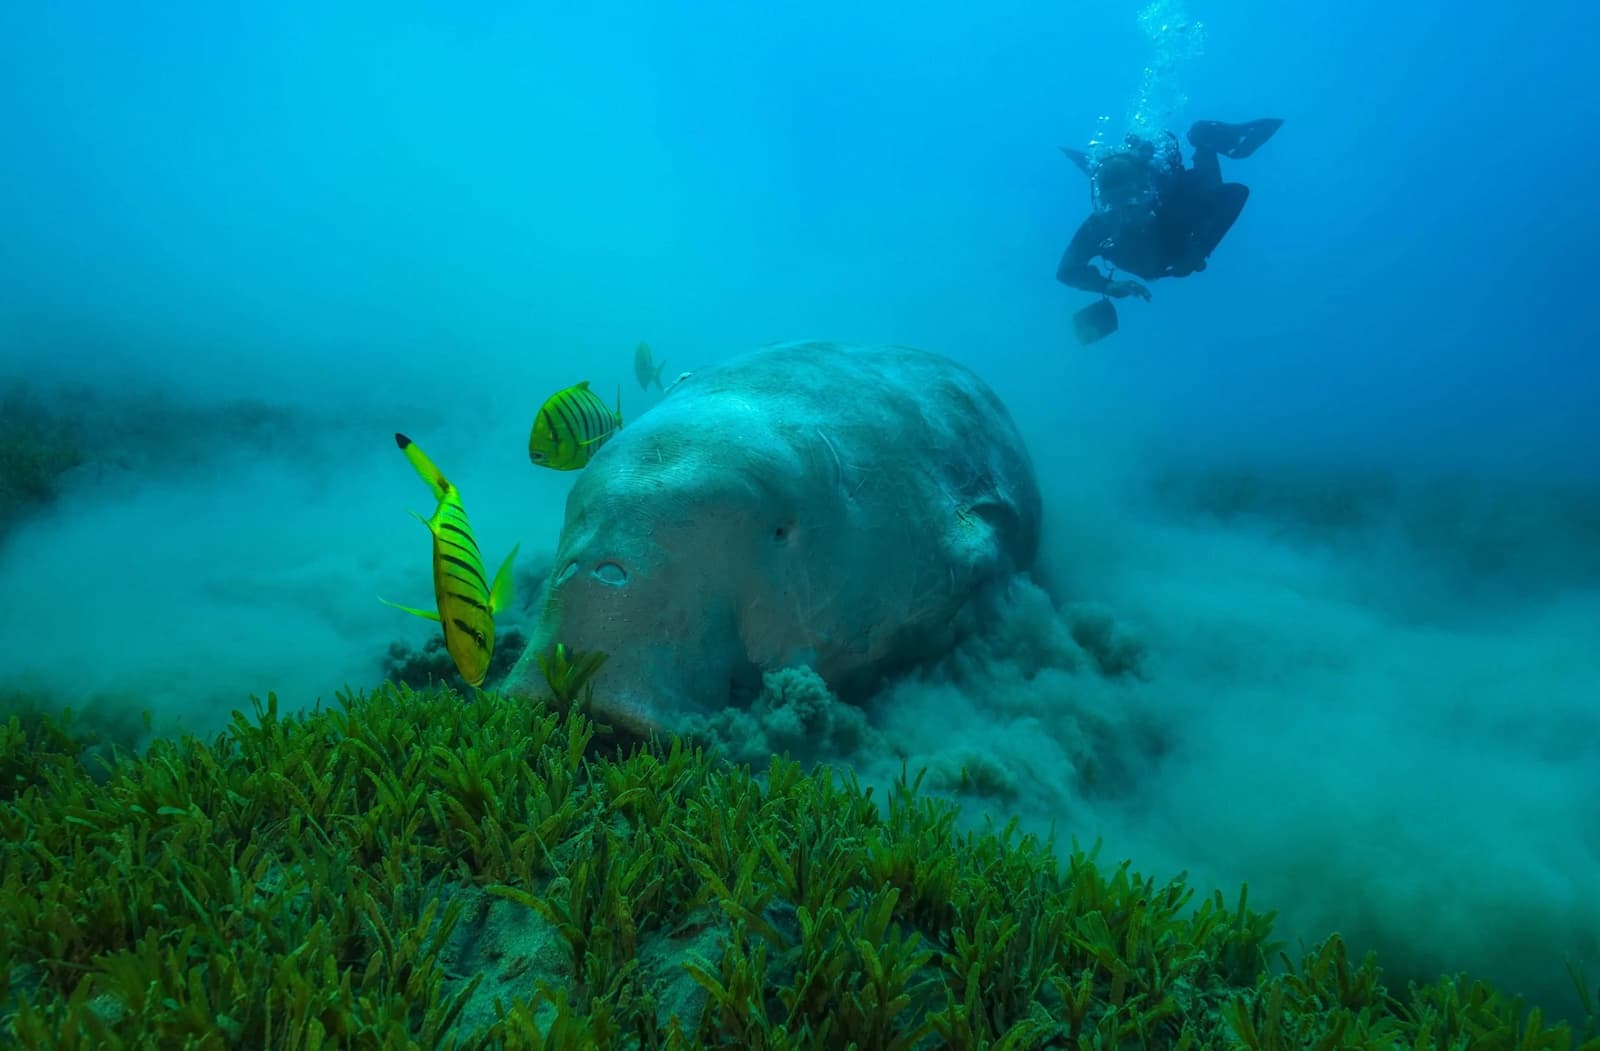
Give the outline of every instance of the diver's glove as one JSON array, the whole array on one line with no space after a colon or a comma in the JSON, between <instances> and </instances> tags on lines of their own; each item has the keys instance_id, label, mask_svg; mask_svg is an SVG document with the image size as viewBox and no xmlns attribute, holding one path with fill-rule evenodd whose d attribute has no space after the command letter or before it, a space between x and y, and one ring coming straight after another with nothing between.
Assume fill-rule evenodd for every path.
<instances>
[{"instance_id":1,"label":"diver's glove","mask_svg":"<svg viewBox=\"0 0 1600 1051\"><path fill-rule=\"evenodd\" d=\"M1151 300L1151 293L1145 285L1137 281L1129 280L1110 281L1105 287L1104 294L1113 298L1123 298L1132 295L1147 301Z\"/></svg>"}]
</instances>

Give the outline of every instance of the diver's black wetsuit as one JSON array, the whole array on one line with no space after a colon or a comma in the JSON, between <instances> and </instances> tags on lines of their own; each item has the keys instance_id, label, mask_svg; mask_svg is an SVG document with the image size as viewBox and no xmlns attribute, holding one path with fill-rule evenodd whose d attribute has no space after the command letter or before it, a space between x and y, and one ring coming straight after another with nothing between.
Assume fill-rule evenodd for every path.
<instances>
[{"instance_id":1,"label":"diver's black wetsuit","mask_svg":"<svg viewBox=\"0 0 1600 1051\"><path fill-rule=\"evenodd\" d=\"M1114 282L1090 262L1098 255L1117 268L1149 281L1167 276L1180 277L1205 268L1206 261L1239 215L1250 193L1244 184L1223 182L1218 156L1223 153L1233 158L1247 157L1274 132L1283 121L1271 118L1237 125L1197 121L1188 134L1194 148L1192 167L1183 169L1174 139L1168 151L1177 161L1158 175L1154 207L1135 216L1097 210L1086 219L1071 240L1058 265L1057 280L1072 287L1103 295ZM1087 158L1068 149L1067 154L1087 171Z\"/></svg>"}]
</instances>

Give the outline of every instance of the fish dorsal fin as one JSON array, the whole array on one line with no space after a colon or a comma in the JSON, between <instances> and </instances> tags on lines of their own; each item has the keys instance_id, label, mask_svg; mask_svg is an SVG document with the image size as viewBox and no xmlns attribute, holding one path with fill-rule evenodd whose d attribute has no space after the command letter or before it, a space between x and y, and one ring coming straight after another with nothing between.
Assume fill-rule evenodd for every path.
<instances>
[{"instance_id":1,"label":"fish dorsal fin","mask_svg":"<svg viewBox=\"0 0 1600 1051\"><path fill-rule=\"evenodd\" d=\"M513 600L513 579L511 571L514 559L520 547L518 542L510 551L496 573L491 590L489 605L493 614L509 607Z\"/></svg>"},{"instance_id":2,"label":"fish dorsal fin","mask_svg":"<svg viewBox=\"0 0 1600 1051\"><path fill-rule=\"evenodd\" d=\"M574 389L579 390L588 390L590 385L587 379L576 384Z\"/></svg>"}]
</instances>

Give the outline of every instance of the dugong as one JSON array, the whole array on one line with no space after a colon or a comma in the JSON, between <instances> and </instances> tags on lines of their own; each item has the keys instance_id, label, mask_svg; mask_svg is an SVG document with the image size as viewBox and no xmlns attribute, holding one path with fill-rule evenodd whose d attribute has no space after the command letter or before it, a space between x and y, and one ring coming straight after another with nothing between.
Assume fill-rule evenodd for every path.
<instances>
[{"instance_id":1,"label":"dugong","mask_svg":"<svg viewBox=\"0 0 1600 1051\"><path fill-rule=\"evenodd\" d=\"M539 696L544 680L536 657L557 643L610 656L594 679L597 719L635 733L675 729L686 717L746 704L760 691L763 672L807 664L844 699L858 698L886 675L940 655L957 634L962 611L1033 562L1040 540L1041 500L1031 459L1005 406L971 370L945 357L908 347L792 342L768 346L687 376L602 448L572 486L552 571L545 583L529 645L503 687L511 695Z\"/></svg>"}]
</instances>

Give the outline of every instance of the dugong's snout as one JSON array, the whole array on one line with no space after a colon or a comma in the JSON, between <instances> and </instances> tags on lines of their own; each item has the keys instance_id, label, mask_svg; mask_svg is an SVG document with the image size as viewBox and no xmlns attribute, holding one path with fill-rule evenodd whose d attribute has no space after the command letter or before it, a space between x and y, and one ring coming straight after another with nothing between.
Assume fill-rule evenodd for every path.
<instances>
[{"instance_id":1,"label":"dugong's snout","mask_svg":"<svg viewBox=\"0 0 1600 1051\"><path fill-rule=\"evenodd\" d=\"M622 537L610 532L576 538L557 554L556 567L549 579L532 645L542 654L561 644L574 654L604 654L606 659L589 681L589 714L600 724L619 732L642 737L664 729L662 699L675 696L674 647L649 644L663 642L669 634L662 617L671 597L662 592L658 551L642 537ZM535 694L543 684L525 677L513 689Z\"/></svg>"},{"instance_id":2,"label":"dugong's snout","mask_svg":"<svg viewBox=\"0 0 1600 1051\"><path fill-rule=\"evenodd\" d=\"M622 587L628 584L630 577L629 571L622 561L612 558L603 558L592 563L587 572L596 582L609 587ZM552 588L559 588L566 585L571 579L583 571L582 563L576 558L567 562L555 576L552 584Z\"/></svg>"}]
</instances>

